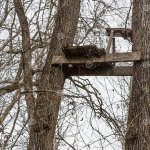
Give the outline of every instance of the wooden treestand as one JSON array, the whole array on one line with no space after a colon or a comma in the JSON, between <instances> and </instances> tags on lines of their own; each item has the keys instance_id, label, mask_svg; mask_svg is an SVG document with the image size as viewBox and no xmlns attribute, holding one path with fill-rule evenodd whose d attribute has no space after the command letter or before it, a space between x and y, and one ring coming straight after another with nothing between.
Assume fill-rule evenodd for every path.
<instances>
[{"instance_id":1,"label":"wooden treestand","mask_svg":"<svg viewBox=\"0 0 150 150\"><path fill-rule=\"evenodd\" d=\"M115 64L119 62L133 62L142 60L140 52L132 52L120 53L116 53L115 46L115 37L122 37L131 41L132 41L132 31L131 29L119 28L106 28L106 32L109 37L109 39L108 44L106 49L103 48L99 49L94 45L76 46L68 47L64 47L63 50L64 56L54 56L53 59L52 65L56 66L60 66L67 77L70 76L132 76L133 72L133 67L131 66L116 66ZM111 48L112 46L112 52L110 52Z\"/></svg>"}]
</instances>

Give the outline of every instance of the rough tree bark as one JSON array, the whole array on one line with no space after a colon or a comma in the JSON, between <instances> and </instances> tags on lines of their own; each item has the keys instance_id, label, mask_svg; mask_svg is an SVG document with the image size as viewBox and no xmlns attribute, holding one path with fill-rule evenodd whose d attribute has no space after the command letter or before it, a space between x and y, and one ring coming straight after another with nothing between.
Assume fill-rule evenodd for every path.
<instances>
[{"instance_id":1,"label":"rough tree bark","mask_svg":"<svg viewBox=\"0 0 150 150\"><path fill-rule=\"evenodd\" d=\"M58 67L53 67L51 66L52 58L55 54L60 55L58 54L62 54L62 48L67 45L70 46L73 44L75 33L76 32L79 15L80 9L80 0L59 0L58 4L57 13L55 17L55 25L50 45L49 50L44 68L40 78L39 81L38 91L36 100L35 100L33 105L29 107L30 111L30 136L28 150L53 150L54 143L55 127L56 129L57 120L61 98L61 92L60 92L63 88L63 86L65 78L60 66Z\"/></svg>"},{"instance_id":2,"label":"rough tree bark","mask_svg":"<svg viewBox=\"0 0 150 150\"><path fill-rule=\"evenodd\" d=\"M134 63L134 72L132 86L132 92L131 99L129 105L128 120L126 136L125 141L125 150L150 150L150 0L133 0L133 16L132 20L133 38L133 51L139 51L141 52L143 57L143 61L137 62Z\"/></svg>"}]
</instances>

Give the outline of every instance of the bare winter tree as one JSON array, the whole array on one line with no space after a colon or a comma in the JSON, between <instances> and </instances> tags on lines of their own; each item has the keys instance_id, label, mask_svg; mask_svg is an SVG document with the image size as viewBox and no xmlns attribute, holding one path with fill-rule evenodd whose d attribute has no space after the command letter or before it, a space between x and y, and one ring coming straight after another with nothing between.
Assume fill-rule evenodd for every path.
<instances>
[{"instance_id":1,"label":"bare winter tree","mask_svg":"<svg viewBox=\"0 0 150 150\"><path fill-rule=\"evenodd\" d=\"M39 75L36 90L36 98L33 92L33 80L32 57L32 50L33 52L31 41L32 40L30 34L29 23L27 17L25 13L24 5L21 0L15 0L13 1L16 13L14 17L18 17L20 26L22 42L22 47L19 53L21 54L19 68L18 72L16 77L17 87L11 87L14 88L18 88L18 82L22 71L23 77L24 92L27 105L29 125L30 130L29 133L29 144L28 149L45 149L43 150L53 149L53 142L58 113L60 104L61 97L56 94L58 92L63 89L64 80L65 78L62 72L60 67L51 67L52 57L56 54L61 54L62 48L67 45L72 45L73 43L78 21L80 9L80 0L67 1L69 0L58 1L58 5L57 12L54 17L55 17L55 25L49 45L48 52L45 60L46 60L41 74ZM8 1L7 1L5 10L5 14L4 18L1 22L6 19L7 14L8 10ZM39 27L37 21L38 34L41 35ZM15 98L10 107L16 102L18 98ZM43 45L44 41L43 42L41 38L40 45L44 46ZM5 114L2 118L1 123L5 118ZM18 97L17 93L15 97ZM13 40L12 38L9 40Z\"/></svg>"},{"instance_id":2,"label":"bare winter tree","mask_svg":"<svg viewBox=\"0 0 150 150\"><path fill-rule=\"evenodd\" d=\"M53 142L57 120L61 97L56 95L53 91L59 91L63 89L64 79L65 78L62 72L60 67L55 68L51 66L52 59L55 54L61 54L62 48L67 45L72 45L73 43L76 30L79 16L80 8L80 0L64 0L58 1L58 8L55 21L55 25L50 44L45 64L42 72L40 76L37 88L38 92L35 99L32 92L33 88L32 80L31 57L30 38L28 22L24 12L23 6L20 0L14 0L15 9L20 23L22 34L22 43L23 47L22 56L22 64L24 76L24 81L25 93L27 104L29 116L30 124L30 138L28 150L33 150L42 149L44 150L53 149Z\"/></svg>"},{"instance_id":3,"label":"bare winter tree","mask_svg":"<svg viewBox=\"0 0 150 150\"><path fill-rule=\"evenodd\" d=\"M61 97L56 95L53 91L60 91L63 89L64 79L65 78L61 70L61 67L55 68L51 67L52 58L56 53L61 54L62 47L68 45L72 45L73 43L76 30L78 21L80 9L80 1L78 0L71 0L65 1L66 0L62 1L59 1L58 8L56 16L56 22L51 41L49 51L47 56L45 65L43 69L43 71L39 80L39 85L38 90L42 91L38 93L36 102L34 108L33 116L32 116L35 122L36 121L35 125L31 126L30 137L29 149L33 149L34 146L36 150L37 149L53 149L53 142L57 120ZM57 47L56 43L58 43ZM48 91L50 92L45 92Z\"/></svg>"},{"instance_id":4,"label":"bare winter tree","mask_svg":"<svg viewBox=\"0 0 150 150\"><path fill-rule=\"evenodd\" d=\"M133 35L133 51L140 51L142 55L143 59L143 61L137 62L134 64L134 71L131 97L129 107L128 122L128 126L127 130L126 137L125 149L128 150L146 150L150 149L150 137L149 139L150 132L149 128L150 122L149 101L149 94L150 87L149 83L150 79L149 72L149 61L150 41L149 43L150 35L150 1L148 0L141 1L139 0L134 0L133 3L133 15L132 19L133 19L132 23Z\"/></svg>"}]
</instances>

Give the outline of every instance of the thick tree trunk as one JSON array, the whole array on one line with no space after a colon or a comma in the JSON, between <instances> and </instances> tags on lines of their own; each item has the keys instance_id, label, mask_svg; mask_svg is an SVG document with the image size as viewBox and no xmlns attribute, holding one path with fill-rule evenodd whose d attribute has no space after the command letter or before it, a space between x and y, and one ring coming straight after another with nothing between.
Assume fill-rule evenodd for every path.
<instances>
[{"instance_id":1,"label":"thick tree trunk","mask_svg":"<svg viewBox=\"0 0 150 150\"><path fill-rule=\"evenodd\" d=\"M80 0L59 0L58 7L58 11L56 16L55 25L51 41L50 46L45 65L43 72L40 78L38 89L37 98L34 103L34 104L31 108L30 112L32 111L32 113L30 113L30 137L29 143L28 150L53 150L55 130L56 128L58 113L61 100L61 96L60 92L63 88L64 80L64 75L61 70L61 66L57 67L58 68L54 67L51 66L52 58L55 54L62 54L62 50L63 46L70 45L74 44L73 43L78 21L80 9Z\"/></svg>"},{"instance_id":2,"label":"thick tree trunk","mask_svg":"<svg viewBox=\"0 0 150 150\"><path fill-rule=\"evenodd\" d=\"M134 71L132 88L132 92L131 99L129 105L129 109L128 120L126 136L125 143L125 150L150 150L150 0L133 0L133 20L132 24L133 34L133 51L139 51L141 52L144 59L143 61L134 63Z\"/></svg>"}]
</instances>

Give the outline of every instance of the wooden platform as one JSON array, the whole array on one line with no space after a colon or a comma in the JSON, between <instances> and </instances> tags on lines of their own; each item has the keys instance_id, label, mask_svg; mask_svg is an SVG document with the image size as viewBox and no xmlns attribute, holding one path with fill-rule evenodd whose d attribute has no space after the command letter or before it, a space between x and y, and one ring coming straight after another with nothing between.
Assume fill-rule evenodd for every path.
<instances>
[{"instance_id":1,"label":"wooden platform","mask_svg":"<svg viewBox=\"0 0 150 150\"><path fill-rule=\"evenodd\" d=\"M58 64L65 65L70 65L68 64L77 65L86 64L88 60L89 61L92 61L93 64L103 63L107 63L122 62L130 62L137 61L141 60L141 56L140 52L128 52L126 53L119 53L107 54L103 56L102 56L99 58L94 58L91 60L92 59L87 59L80 57L82 58L77 58L67 59L66 57L62 56L54 56L53 59L52 64L55 65L60 65Z\"/></svg>"},{"instance_id":2,"label":"wooden platform","mask_svg":"<svg viewBox=\"0 0 150 150\"><path fill-rule=\"evenodd\" d=\"M62 51L64 52L66 58L68 59L75 58L79 58L83 57L85 58L98 57L96 58L103 56L101 55L105 55L106 53L104 48L98 49L96 45L85 45L83 46L76 46L68 47L64 47Z\"/></svg>"},{"instance_id":3,"label":"wooden platform","mask_svg":"<svg viewBox=\"0 0 150 150\"><path fill-rule=\"evenodd\" d=\"M133 68L129 66L125 66L117 67L116 68L115 63L121 62L131 62L140 61L142 60L140 52L136 52L116 53L106 53L105 49L99 49L94 45L87 45L83 46L80 46L64 47L62 51L63 51L64 55L58 56L54 56L52 61L52 65L56 67L60 67L63 71L66 77L73 76L131 76L133 72Z\"/></svg>"},{"instance_id":4,"label":"wooden platform","mask_svg":"<svg viewBox=\"0 0 150 150\"><path fill-rule=\"evenodd\" d=\"M131 40L132 38L132 30L128 28L106 28L107 37L108 36L112 35L111 34L112 29L114 32L114 37L119 37L128 38L128 36Z\"/></svg>"}]
</instances>

